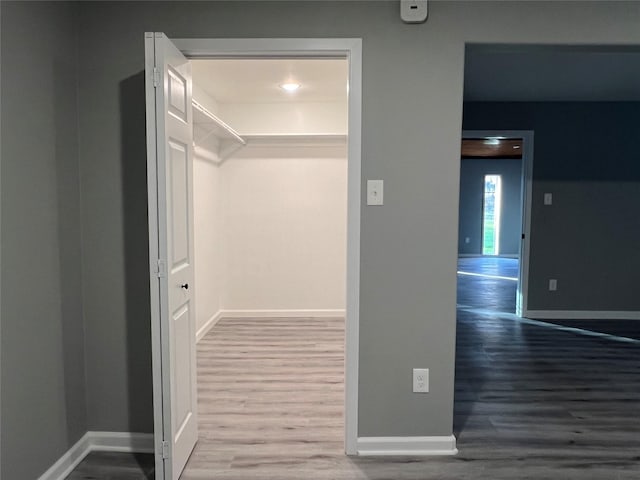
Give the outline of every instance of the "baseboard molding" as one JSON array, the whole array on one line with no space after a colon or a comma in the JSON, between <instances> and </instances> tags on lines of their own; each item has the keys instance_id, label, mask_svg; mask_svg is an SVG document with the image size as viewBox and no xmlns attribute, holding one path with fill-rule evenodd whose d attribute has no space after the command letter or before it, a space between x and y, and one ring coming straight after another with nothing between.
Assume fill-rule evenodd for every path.
<instances>
[{"instance_id":1,"label":"baseboard molding","mask_svg":"<svg viewBox=\"0 0 640 480\"><path fill-rule=\"evenodd\" d=\"M304 309L297 310L291 309L276 310L221 310L221 318L249 318L253 317L274 318L318 317L321 318L344 317L346 313L346 311L342 309L322 309L318 310Z\"/></svg>"},{"instance_id":2,"label":"baseboard molding","mask_svg":"<svg viewBox=\"0 0 640 480\"><path fill-rule=\"evenodd\" d=\"M458 254L458 258L505 258L518 259L520 255L516 254L493 255L471 254Z\"/></svg>"},{"instance_id":3,"label":"baseboard molding","mask_svg":"<svg viewBox=\"0 0 640 480\"><path fill-rule=\"evenodd\" d=\"M126 432L88 432L65 453L60 459L38 478L38 480L64 480L83 459L92 451L132 452L141 453L154 453L154 441L153 434L134 433Z\"/></svg>"},{"instance_id":4,"label":"baseboard molding","mask_svg":"<svg viewBox=\"0 0 640 480\"><path fill-rule=\"evenodd\" d=\"M397 455L420 456L453 455L458 454L455 435L449 436L407 437L360 437L357 441L357 447L358 455L365 456L382 456Z\"/></svg>"},{"instance_id":5,"label":"baseboard molding","mask_svg":"<svg viewBox=\"0 0 640 480\"><path fill-rule=\"evenodd\" d=\"M196 333L196 342L200 342L200 341L220 319L223 315L223 311L220 310L212 316Z\"/></svg>"},{"instance_id":6,"label":"baseboard molding","mask_svg":"<svg viewBox=\"0 0 640 480\"><path fill-rule=\"evenodd\" d=\"M640 320L640 311L583 311L561 310L526 310L522 316L526 318L539 319L556 319L560 320L567 319L574 319L583 320L587 319L610 320Z\"/></svg>"},{"instance_id":7,"label":"baseboard molding","mask_svg":"<svg viewBox=\"0 0 640 480\"><path fill-rule=\"evenodd\" d=\"M286 318L309 317L327 318L342 317L346 316L346 311L338 309L308 310L300 309L302 310L220 310L209 319L196 333L196 342L200 342L206 335L217 323L222 318Z\"/></svg>"}]
</instances>

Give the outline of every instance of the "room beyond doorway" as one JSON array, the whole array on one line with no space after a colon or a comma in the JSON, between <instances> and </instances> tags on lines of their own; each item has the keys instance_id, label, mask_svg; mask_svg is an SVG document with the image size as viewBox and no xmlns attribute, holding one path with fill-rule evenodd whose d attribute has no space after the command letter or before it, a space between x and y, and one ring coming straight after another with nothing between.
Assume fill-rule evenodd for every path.
<instances>
[{"instance_id":1,"label":"room beyond doorway","mask_svg":"<svg viewBox=\"0 0 640 480\"><path fill-rule=\"evenodd\" d=\"M529 239L531 200L531 185L533 154L533 131L463 131L461 158L458 255L460 259L476 257L495 257L515 259L516 270L513 275L516 285L514 293L515 313L521 316L527 311L527 285L529 258Z\"/></svg>"}]
</instances>

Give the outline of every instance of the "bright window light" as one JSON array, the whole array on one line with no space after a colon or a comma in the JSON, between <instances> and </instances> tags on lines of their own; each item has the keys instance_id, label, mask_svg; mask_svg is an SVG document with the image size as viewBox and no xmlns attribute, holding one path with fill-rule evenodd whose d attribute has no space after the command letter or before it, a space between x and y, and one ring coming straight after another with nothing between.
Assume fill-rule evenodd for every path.
<instances>
[{"instance_id":1,"label":"bright window light","mask_svg":"<svg viewBox=\"0 0 640 480\"><path fill-rule=\"evenodd\" d=\"M500 226L501 206L501 175L485 175L484 180L484 190L483 209L482 226L483 230L482 239L482 255L499 255L499 249Z\"/></svg>"}]
</instances>

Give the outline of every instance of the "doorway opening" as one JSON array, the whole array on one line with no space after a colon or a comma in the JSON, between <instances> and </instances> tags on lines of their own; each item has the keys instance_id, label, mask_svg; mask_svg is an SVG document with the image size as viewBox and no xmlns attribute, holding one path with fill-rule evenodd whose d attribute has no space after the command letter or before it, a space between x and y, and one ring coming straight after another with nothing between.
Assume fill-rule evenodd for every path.
<instances>
[{"instance_id":1,"label":"doorway opening","mask_svg":"<svg viewBox=\"0 0 640 480\"><path fill-rule=\"evenodd\" d=\"M221 449L241 456L248 447L257 455L264 455L304 439L319 452L344 441L344 325L346 293L347 163L348 119L348 63L346 57L326 58L300 57L296 58L268 57L192 59L194 100L207 115L194 119L194 175L195 299L198 346L199 435L202 443L186 464L184 473L188 476ZM231 128L240 137L231 141L209 129L214 116Z\"/></svg>"},{"instance_id":2,"label":"doorway opening","mask_svg":"<svg viewBox=\"0 0 640 480\"><path fill-rule=\"evenodd\" d=\"M343 452L357 454L357 370L359 274L361 41L357 39L207 39L169 40L162 33L147 34L147 116L156 119L156 125L148 126L149 200L154 395L154 412L157 478L178 478L196 441L178 439L199 412L189 404L195 396L181 393L195 387L195 337L209 342L208 332L235 323L255 337L244 320L275 324L263 337L277 343L282 338L277 329L296 328L320 318L343 354L331 351L331 362L340 369L330 383L339 383L341 422L338 437L344 440ZM278 105L262 100L251 112L246 101L226 102L215 98L203 78L221 65L234 65L241 70L250 62L262 62L272 74L278 63L290 69L286 75L280 70L278 84L264 87L289 96L297 91L320 92L317 84L296 81L295 63L341 64L342 117L338 119L322 99L307 99L307 105ZM187 210L211 200L210 180L217 177L221 199L212 210L185 217ZM306 286L294 273L304 272L327 277L339 272L341 278L316 289ZM187 267L195 271L193 286L182 280L175 295L171 293L173 272ZM245 73L232 79L227 87L268 78L268 73ZM181 191L191 182L189 168L199 162L194 191L203 193L198 199ZM331 244L324 259L310 259L313 240ZM293 292L299 303L296 309L277 302ZM229 364L215 366L217 378L230 377ZM338 206L342 214L327 221L327 206ZM176 363L190 351L192 356L192 368ZM173 256L177 249L187 255L176 269ZM298 380L299 396L313 396L305 390L305 378ZM200 398L210 388L221 387L214 382L197 388ZM342 332L328 324L341 314ZM190 325L172 338L179 320ZM172 224L191 234L174 236ZM285 263L293 264L294 274L280 271ZM255 83L244 95L261 95ZM210 420L208 406L203 405L204 422ZM259 260L257 249L270 258L270 262ZM217 222L212 211L222 212L223 222ZM205 441L216 439L216 431L204 435ZM215 314L198 312L198 303ZM225 253L222 263L217 249L221 244ZM314 290L326 302L311 299ZM220 276L230 282L220 290ZM311 339L303 334L303 351ZM247 357L241 352L236 352L239 362ZM199 267L199 258L212 260ZM255 403L245 401L248 408L257 408ZM301 320L295 326L287 323L292 319ZM290 131L284 131L288 116L289 122ZM327 347L325 338L317 343ZM229 426L221 425L217 434ZM300 358L295 365L305 366ZM222 294L211 294L217 288Z\"/></svg>"},{"instance_id":3,"label":"doorway opening","mask_svg":"<svg viewBox=\"0 0 640 480\"><path fill-rule=\"evenodd\" d=\"M501 214L502 186L501 187L502 175L484 175L483 187L482 238L482 255L498 255L500 250L499 248L500 238Z\"/></svg>"},{"instance_id":4,"label":"doorway opening","mask_svg":"<svg viewBox=\"0 0 640 480\"><path fill-rule=\"evenodd\" d=\"M501 301L507 311L523 317L527 308L527 284L529 260L529 240L531 193L531 180L533 157L533 131L463 131L461 158L458 259L458 282L466 283L468 277L498 282L492 292L502 291L505 295Z\"/></svg>"}]
</instances>

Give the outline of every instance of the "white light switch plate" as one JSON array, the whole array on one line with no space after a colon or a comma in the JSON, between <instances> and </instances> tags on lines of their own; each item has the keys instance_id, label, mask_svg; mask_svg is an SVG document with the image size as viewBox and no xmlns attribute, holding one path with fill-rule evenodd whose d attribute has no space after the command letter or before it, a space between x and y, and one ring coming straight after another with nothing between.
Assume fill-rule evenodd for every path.
<instances>
[{"instance_id":1,"label":"white light switch plate","mask_svg":"<svg viewBox=\"0 0 640 480\"><path fill-rule=\"evenodd\" d=\"M552 205L553 201L553 198L552 193L545 193L544 196L544 205Z\"/></svg>"},{"instance_id":2,"label":"white light switch plate","mask_svg":"<svg viewBox=\"0 0 640 480\"><path fill-rule=\"evenodd\" d=\"M367 205L383 205L383 180L367 180Z\"/></svg>"}]
</instances>

